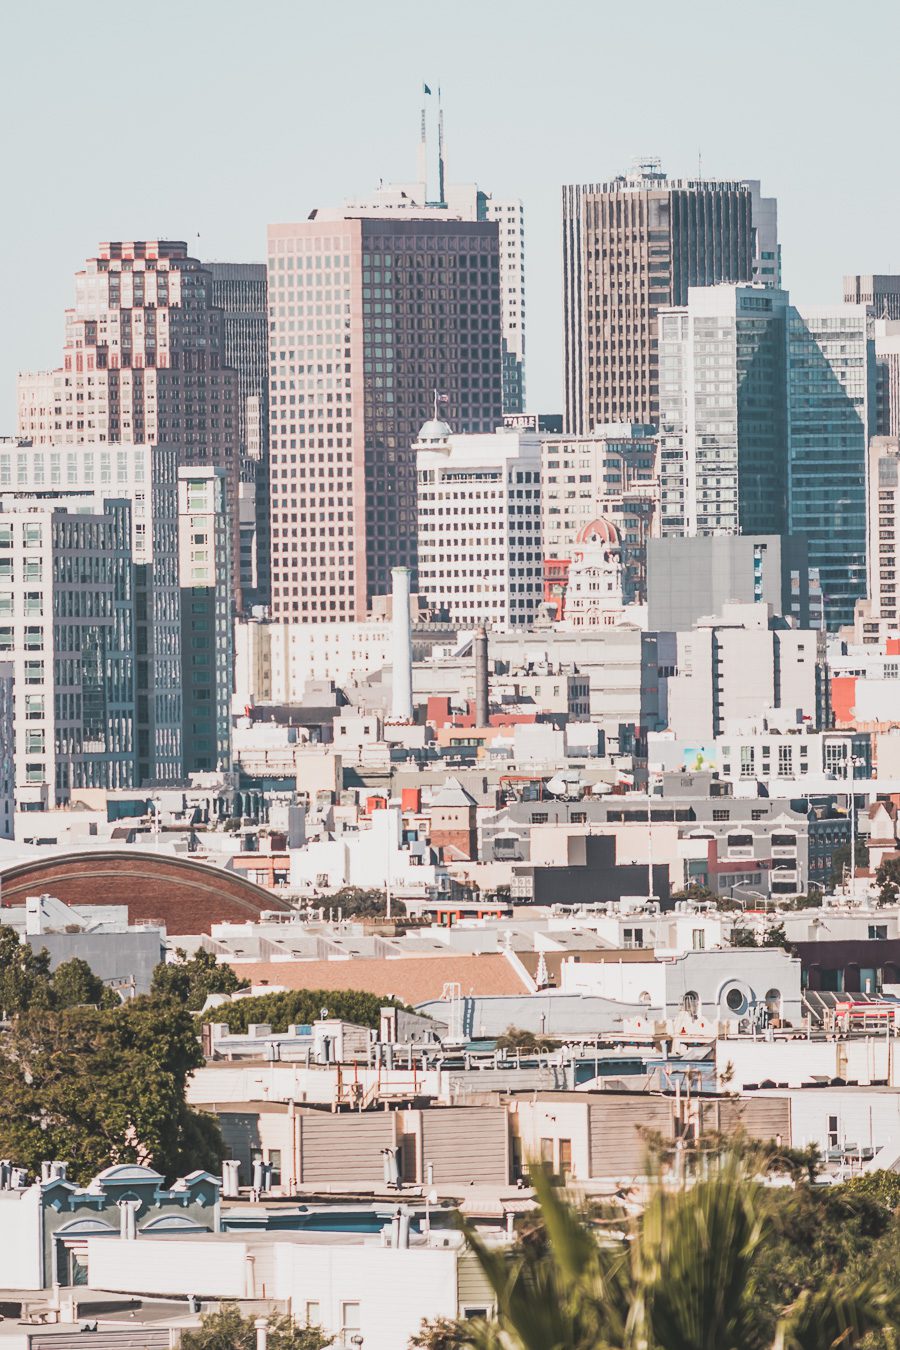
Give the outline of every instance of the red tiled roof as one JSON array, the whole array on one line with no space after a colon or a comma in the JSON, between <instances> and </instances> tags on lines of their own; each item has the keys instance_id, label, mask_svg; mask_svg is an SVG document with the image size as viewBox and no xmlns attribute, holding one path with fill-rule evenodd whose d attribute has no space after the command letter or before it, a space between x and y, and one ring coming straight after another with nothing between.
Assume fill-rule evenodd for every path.
<instances>
[{"instance_id":1,"label":"red tiled roof","mask_svg":"<svg viewBox=\"0 0 900 1350\"><path fill-rule=\"evenodd\" d=\"M352 989L384 996L391 995L412 1005L441 997L446 983L455 982L460 985L462 994L482 996L512 994L519 995L528 991L518 973L502 954L482 954L396 959L362 958L351 961L312 961L235 963L234 967L239 976L255 985L266 983L291 989Z\"/></svg>"}]
</instances>

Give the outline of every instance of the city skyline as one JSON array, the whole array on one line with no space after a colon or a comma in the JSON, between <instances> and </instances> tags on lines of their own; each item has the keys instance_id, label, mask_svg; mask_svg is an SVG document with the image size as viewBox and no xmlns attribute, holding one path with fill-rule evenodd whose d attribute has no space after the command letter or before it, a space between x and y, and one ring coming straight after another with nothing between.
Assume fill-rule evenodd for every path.
<instances>
[{"instance_id":1,"label":"city skyline","mask_svg":"<svg viewBox=\"0 0 900 1350\"><path fill-rule=\"evenodd\" d=\"M545 32L538 5L516 6L515 24L506 21L506 7L457 6L451 26L433 9L396 4L390 21L397 34L373 69L368 55L384 39L384 24L360 5L345 33L339 17L317 16L318 50L340 52L340 73L350 96L341 103L330 91L332 64L303 60L304 17L301 8L273 2L261 12L258 44L248 43L237 5L199 6L178 15L179 40L186 52L201 44L205 55L154 109L152 135L167 148L156 173L85 174L81 155L67 154L59 139L62 122L97 121L99 94L124 27L108 18L80 49L76 83L66 63L84 24L66 11L56 12L51 30L38 32L39 11L10 14L6 24L11 49L32 50L40 37L41 67L24 60L11 73L6 96L29 117L3 156L23 209L10 211L5 222L8 252L20 262L7 270L6 309L10 319L0 346L0 431L13 431L16 370L50 365L60 341L59 312L68 295L68 279L99 238L183 238L202 260L262 262L266 225L303 220L310 210L413 177L422 79L442 88L447 122L447 182L476 182L503 198L522 196L525 206L529 323L527 406L533 410L561 411L563 391L560 217L562 184L607 179L648 153L659 157L670 177L758 178L779 201L785 284L802 304L838 302L844 273L889 271L900 265L890 228L899 190L882 174L877 139L866 130L889 122L896 100L890 89L875 84L821 137L808 117L809 83L845 80L844 54L827 19L834 5L818 6L814 29L806 23L807 6L784 11L766 3L753 30L725 48L712 5L692 6L691 23L655 3L626 14L578 3L566 7L569 21ZM658 99L636 100L629 93L633 63L609 58L639 42L648 27L673 85L663 118ZM880 4L867 4L856 17L860 41L888 39L898 20ZM134 153L132 118L102 122L108 165ZM215 117L216 90L231 87L239 69L246 86L239 118ZM129 49L137 84L154 72L150 46ZM855 180L871 185L865 193L848 193L845 165L852 164ZM761 92L754 103L737 77L743 69ZM360 112L378 138L357 134ZM767 13L777 18L778 46L773 47ZM303 79L292 77L292 52Z\"/></svg>"}]
</instances>

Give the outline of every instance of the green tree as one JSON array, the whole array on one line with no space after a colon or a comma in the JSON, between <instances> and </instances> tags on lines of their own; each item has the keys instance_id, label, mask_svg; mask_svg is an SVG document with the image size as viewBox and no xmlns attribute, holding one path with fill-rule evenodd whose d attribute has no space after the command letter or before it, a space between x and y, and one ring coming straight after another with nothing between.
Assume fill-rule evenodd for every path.
<instances>
[{"instance_id":1,"label":"green tree","mask_svg":"<svg viewBox=\"0 0 900 1350\"><path fill-rule=\"evenodd\" d=\"M204 1012L203 1020L207 1022L226 1023L232 1032L245 1032L250 1024L268 1024L276 1032L283 1032L291 1024L309 1024L319 1019L324 1008L330 1017L377 1029L380 1024L380 1008L390 1006L407 1009L407 1005L393 999L355 990L309 990L303 989L243 998Z\"/></svg>"},{"instance_id":2,"label":"green tree","mask_svg":"<svg viewBox=\"0 0 900 1350\"><path fill-rule=\"evenodd\" d=\"M253 1316L244 1316L236 1304L226 1303L214 1311L202 1314L199 1328L182 1332L180 1343L182 1350L255 1350L256 1342L255 1320ZM268 1317L268 1344L271 1350L325 1350L335 1339L316 1326L300 1324L287 1314Z\"/></svg>"},{"instance_id":3,"label":"green tree","mask_svg":"<svg viewBox=\"0 0 900 1350\"><path fill-rule=\"evenodd\" d=\"M548 1051L558 1048L561 1042L551 1037L541 1035L530 1030L509 1026L503 1034L497 1038L497 1046L501 1049L516 1050L528 1053L532 1053Z\"/></svg>"},{"instance_id":4,"label":"green tree","mask_svg":"<svg viewBox=\"0 0 900 1350\"><path fill-rule=\"evenodd\" d=\"M547 1241L519 1242L511 1253L488 1244L468 1229L468 1240L493 1289L498 1312L497 1322L458 1323L458 1344L505 1350L743 1350L860 1350L867 1337L896 1324L900 1301L891 1282L879 1283L871 1274L849 1277L845 1265L826 1278L809 1277L795 1291L778 1268L786 1240L798 1241L792 1200L799 1195L815 1214L814 1188L767 1188L755 1180L738 1152L706 1158L705 1170L686 1187L654 1183L639 1218L608 1210L602 1225L574 1208L538 1167L532 1175ZM861 1225L891 1223L887 1209L876 1201ZM844 1222L856 1202L843 1197ZM447 1350L451 1342L445 1338L436 1350Z\"/></svg>"},{"instance_id":5,"label":"green tree","mask_svg":"<svg viewBox=\"0 0 900 1350\"><path fill-rule=\"evenodd\" d=\"M80 958L74 958L59 964L50 978L52 1003L55 1008L67 1008L82 1005L113 1007L119 1005L119 1000L93 972L89 964Z\"/></svg>"},{"instance_id":6,"label":"green tree","mask_svg":"<svg viewBox=\"0 0 900 1350\"><path fill-rule=\"evenodd\" d=\"M201 948L189 959L185 951L178 948L175 962L162 962L155 967L151 983L151 993L160 997L173 999L195 1012L202 1009L209 994L230 994L249 987L249 982L239 978L231 966L219 963L213 954Z\"/></svg>"},{"instance_id":7,"label":"green tree","mask_svg":"<svg viewBox=\"0 0 900 1350\"><path fill-rule=\"evenodd\" d=\"M37 953L26 943L21 942L15 930L7 926L0 926L0 1016L11 1017L32 1008L48 1008L52 1001L49 978L50 958L46 950Z\"/></svg>"},{"instance_id":8,"label":"green tree","mask_svg":"<svg viewBox=\"0 0 900 1350\"><path fill-rule=\"evenodd\" d=\"M751 947L756 948L758 944L755 931L740 924L735 924L731 929L729 941L732 947L748 948Z\"/></svg>"},{"instance_id":9,"label":"green tree","mask_svg":"<svg viewBox=\"0 0 900 1350\"><path fill-rule=\"evenodd\" d=\"M894 905L900 896L900 859L885 858L877 869L875 881L879 888L878 905Z\"/></svg>"},{"instance_id":10,"label":"green tree","mask_svg":"<svg viewBox=\"0 0 900 1350\"><path fill-rule=\"evenodd\" d=\"M168 1179L196 1168L218 1170L224 1150L216 1122L192 1112L184 1100L188 1074L204 1062L192 1015L177 1005L143 997L115 1009L73 1008L59 1010L33 1009L19 1015L0 1043L0 1154L36 1172L43 1158L56 1157L70 1161L72 1179L83 1182L110 1164L133 1161L153 1166Z\"/></svg>"}]
</instances>

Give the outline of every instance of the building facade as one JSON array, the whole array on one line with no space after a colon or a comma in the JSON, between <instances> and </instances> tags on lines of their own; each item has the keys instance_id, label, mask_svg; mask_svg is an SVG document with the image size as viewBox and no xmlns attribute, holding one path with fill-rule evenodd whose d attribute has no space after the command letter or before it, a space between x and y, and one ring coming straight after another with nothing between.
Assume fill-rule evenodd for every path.
<instances>
[{"instance_id":1,"label":"building facade","mask_svg":"<svg viewBox=\"0 0 900 1350\"><path fill-rule=\"evenodd\" d=\"M14 833L15 789L15 703L14 699L15 675L13 663L3 657L0 661L0 839L13 839Z\"/></svg>"},{"instance_id":2,"label":"building facade","mask_svg":"<svg viewBox=\"0 0 900 1350\"><path fill-rule=\"evenodd\" d=\"M498 230L496 222L340 216L332 219L315 213L307 222L269 227L272 617L310 622L365 619L371 597L390 593L392 566L416 567L416 468L412 442L437 392L457 426L470 433L492 432L502 419L502 340Z\"/></svg>"},{"instance_id":3,"label":"building facade","mask_svg":"<svg viewBox=\"0 0 900 1350\"><path fill-rule=\"evenodd\" d=\"M686 306L659 312L659 408L661 481L661 534L784 533L787 509L786 293L769 288L724 285L690 289Z\"/></svg>"},{"instance_id":4,"label":"building facade","mask_svg":"<svg viewBox=\"0 0 900 1350\"><path fill-rule=\"evenodd\" d=\"M127 788L136 785L134 652L135 628L130 502L120 499L97 501L89 495L78 501L0 500L0 659L14 666L14 752L17 810L39 810L67 804L73 788Z\"/></svg>"},{"instance_id":5,"label":"building facade","mask_svg":"<svg viewBox=\"0 0 900 1350\"><path fill-rule=\"evenodd\" d=\"M501 430L490 436L454 435L447 424L434 419L423 426L415 445L418 468L418 517L419 591L434 608L445 611L450 623L464 627L488 623L499 629L532 623L542 600L540 442L535 434Z\"/></svg>"},{"instance_id":6,"label":"building facade","mask_svg":"<svg viewBox=\"0 0 900 1350\"><path fill-rule=\"evenodd\" d=\"M865 640L870 643L885 639L890 634L896 634L900 623L900 581L897 569L898 529L900 525L900 441L895 437L871 437L868 448L867 487L867 597L857 603L856 622L864 624Z\"/></svg>"},{"instance_id":7,"label":"building facade","mask_svg":"<svg viewBox=\"0 0 900 1350\"><path fill-rule=\"evenodd\" d=\"M269 602L268 414L268 334L267 271L265 263L208 263L213 306L224 313L224 352L226 364L237 372L239 393L240 481L239 487L240 589L244 608Z\"/></svg>"},{"instance_id":8,"label":"building facade","mask_svg":"<svg viewBox=\"0 0 900 1350\"><path fill-rule=\"evenodd\" d=\"M19 434L39 444L75 445L84 442L169 444L175 447L180 466L220 467L225 473L235 560L238 556L237 506L240 459L241 404L238 374L226 365L224 313L213 304L210 272L178 241L104 242L76 278L75 305L67 311L63 369L19 376Z\"/></svg>"},{"instance_id":9,"label":"building facade","mask_svg":"<svg viewBox=\"0 0 900 1350\"><path fill-rule=\"evenodd\" d=\"M226 476L220 469L179 469L178 484L179 573L181 593L181 641L183 680L183 709L182 734L185 773L231 770L231 703L234 659L230 585L231 554L226 511Z\"/></svg>"},{"instance_id":10,"label":"building facade","mask_svg":"<svg viewBox=\"0 0 900 1350\"><path fill-rule=\"evenodd\" d=\"M754 231L753 194L748 183L666 179L657 161L646 161L629 174L602 184L563 187L563 241L566 401L566 431L583 435L597 423L630 422L656 425L658 418L657 316L662 308L687 304L689 287L752 280L755 246L772 231Z\"/></svg>"},{"instance_id":11,"label":"building facade","mask_svg":"<svg viewBox=\"0 0 900 1350\"><path fill-rule=\"evenodd\" d=\"M177 450L174 446L89 441L79 444L33 445L24 440L0 440L0 492L11 501L38 502L46 499L60 504L92 498L99 506L112 493L131 502L131 551L134 568L135 625L134 673L135 677L137 784L179 782L183 776L181 634L178 568Z\"/></svg>"},{"instance_id":12,"label":"building facade","mask_svg":"<svg viewBox=\"0 0 900 1350\"><path fill-rule=\"evenodd\" d=\"M788 532L807 538L810 567L816 569L821 585L826 624L830 629L852 623L856 601L865 595L867 578L866 541L866 470L868 438L873 429L875 406L874 350L864 305L845 305L804 311L791 307L788 323Z\"/></svg>"},{"instance_id":13,"label":"building facade","mask_svg":"<svg viewBox=\"0 0 900 1350\"><path fill-rule=\"evenodd\" d=\"M704 617L718 615L727 602L769 605L773 615L793 618L801 629L811 626L808 558L804 541L778 535L724 535L672 536L650 540L648 547L648 627L653 631L687 631Z\"/></svg>"}]
</instances>

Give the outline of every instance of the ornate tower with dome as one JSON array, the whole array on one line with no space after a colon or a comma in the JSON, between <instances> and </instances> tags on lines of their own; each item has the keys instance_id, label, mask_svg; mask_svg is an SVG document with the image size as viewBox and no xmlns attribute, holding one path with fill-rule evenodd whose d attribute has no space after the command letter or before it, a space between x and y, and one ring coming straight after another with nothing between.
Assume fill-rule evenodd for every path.
<instances>
[{"instance_id":1,"label":"ornate tower with dome","mask_svg":"<svg viewBox=\"0 0 900 1350\"><path fill-rule=\"evenodd\" d=\"M624 609L622 547L619 532L615 525L604 517L598 517L582 528L577 535L569 568L561 628L572 629L614 626L621 622Z\"/></svg>"}]
</instances>

